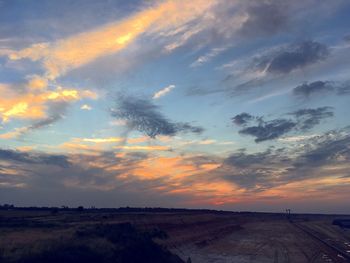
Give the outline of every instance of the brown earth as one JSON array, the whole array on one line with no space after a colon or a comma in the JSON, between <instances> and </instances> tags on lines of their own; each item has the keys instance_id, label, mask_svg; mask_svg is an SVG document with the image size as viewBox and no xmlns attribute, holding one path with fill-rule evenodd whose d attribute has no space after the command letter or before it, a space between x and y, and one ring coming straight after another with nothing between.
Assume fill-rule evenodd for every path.
<instances>
[{"instance_id":1,"label":"brown earth","mask_svg":"<svg viewBox=\"0 0 350 263\"><path fill-rule=\"evenodd\" d=\"M256 262L287 262L304 263L311 262L332 262L339 263L348 262L345 254L350 255L350 229L342 229L331 224L334 219L342 216L308 215L293 215L292 220L288 220L284 214L242 213L204 212L199 211L177 212L142 212L124 213L85 211L59 211L56 215L48 211L0 211L0 251L6 255L22 252L26 247L35 243L46 242L53 242L67 238L71 238L79 228L99 224L116 224L129 222L141 231L159 231L167 233L167 238L155 237L154 241L163 246L186 262L190 258L192 262L233 262L237 263Z\"/></svg>"}]
</instances>

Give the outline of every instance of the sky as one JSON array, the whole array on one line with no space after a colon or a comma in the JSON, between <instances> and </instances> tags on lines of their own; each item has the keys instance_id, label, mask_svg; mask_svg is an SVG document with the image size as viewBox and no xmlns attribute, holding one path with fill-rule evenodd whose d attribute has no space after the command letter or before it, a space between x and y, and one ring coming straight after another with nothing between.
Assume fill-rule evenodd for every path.
<instances>
[{"instance_id":1,"label":"sky","mask_svg":"<svg viewBox=\"0 0 350 263\"><path fill-rule=\"evenodd\" d=\"M350 213L350 122L348 117L350 97L350 2L346 0L297 0L293 1L273 0L133 0L129 1L91 0L0 0L0 202L23 206L80 206L113 207L128 206L204 208L238 211L262 211L283 212L287 208L299 213Z\"/></svg>"}]
</instances>

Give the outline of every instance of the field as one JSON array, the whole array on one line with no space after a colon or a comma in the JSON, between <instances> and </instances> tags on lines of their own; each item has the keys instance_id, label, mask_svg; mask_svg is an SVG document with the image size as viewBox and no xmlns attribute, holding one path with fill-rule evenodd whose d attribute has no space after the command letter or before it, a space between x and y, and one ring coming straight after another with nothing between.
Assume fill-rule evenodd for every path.
<instances>
[{"instance_id":1,"label":"field","mask_svg":"<svg viewBox=\"0 0 350 263\"><path fill-rule=\"evenodd\" d=\"M332 224L334 219L350 218L350 216L320 215L292 215L289 219L283 214L251 213L240 213L199 210L127 211L107 210L49 210L33 210L10 209L0 211L0 262L109 262L233 262L237 263L256 262L293 262L297 263L326 262L350 262L350 230Z\"/></svg>"}]
</instances>

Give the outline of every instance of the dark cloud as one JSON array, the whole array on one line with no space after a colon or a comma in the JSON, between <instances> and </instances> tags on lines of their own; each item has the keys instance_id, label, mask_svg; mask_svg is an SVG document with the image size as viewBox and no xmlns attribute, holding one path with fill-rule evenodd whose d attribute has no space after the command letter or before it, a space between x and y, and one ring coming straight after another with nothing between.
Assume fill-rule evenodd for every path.
<instances>
[{"instance_id":1,"label":"dark cloud","mask_svg":"<svg viewBox=\"0 0 350 263\"><path fill-rule=\"evenodd\" d=\"M130 97L126 97L119 100L118 109L112 110L112 116L122 119L124 119L128 122L128 126L132 129L134 129L144 133L150 137L154 138L158 135L162 135L173 136L180 132L186 132L201 133L204 129L201 127L193 126L188 123L173 122L169 120L165 117L159 112L159 107L154 104L149 100Z\"/></svg>"},{"instance_id":2,"label":"dark cloud","mask_svg":"<svg viewBox=\"0 0 350 263\"><path fill-rule=\"evenodd\" d=\"M336 131L331 131L313 138L307 139L297 148L280 148L276 149L271 147L265 151L253 153L248 153L244 150L233 153L223 161L222 165L214 171L210 173L224 179L250 191L261 191L281 185L312 178L329 177L329 176L340 177L344 177L348 176L350 156L350 137L349 128ZM322 168L325 166L333 166L338 168L337 172L330 173Z\"/></svg>"},{"instance_id":3,"label":"dark cloud","mask_svg":"<svg viewBox=\"0 0 350 263\"><path fill-rule=\"evenodd\" d=\"M334 116L333 112L331 107L321 107L313 109L301 109L287 114L294 117L291 119L283 119L283 118L266 121L261 117L253 116L247 113L243 113L239 114L232 118L233 122L234 123L239 126L244 126L244 128L238 131L241 134L247 135L255 137L255 142L259 142L276 139L292 131L306 131L311 129L315 126L319 124L324 119L329 118ZM247 126L248 123L252 122L253 120L256 124L252 126Z\"/></svg>"},{"instance_id":4,"label":"dark cloud","mask_svg":"<svg viewBox=\"0 0 350 263\"><path fill-rule=\"evenodd\" d=\"M293 94L297 96L305 98L309 98L314 95L321 94L328 92L330 92L334 93L338 95L343 95L350 94L350 84L347 82L340 83L329 81L314 81L316 82L307 83L307 82L302 84L298 86L293 89Z\"/></svg>"},{"instance_id":5,"label":"dark cloud","mask_svg":"<svg viewBox=\"0 0 350 263\"><path fill-rule=\"evenodd\" d=\"M298 128L305 131L310 129L317 125L321 122L321 120L328 118L335 116L334 115L332 111L333 107L318 107L320 108L312 109L302 109L289 114L296 117L298 125Z\"/></svg>"},{"instance_id":6,"label":"dark cloud","mask_svg":"<svg viewBox=\"0 0 350 263\"><path fill-rule=\"evenodd\" d=\"M249 114L244 112L244 113L239 114L233 117L232 119L233 123L237 124L235 125L243 126L247 124L254 119L255 119L255 117Z\"/></svg>"},{"instance_id":7,"label":"dark cloud","mask_svg":"<svg viewBox=\"0 0 350 263\"><path fill-rule=\"evenodd\" d=\"M204 132L204 128L199 126L193 126L188 123L177 123L176 126L177 126L177 130L180 132L181 131L186 132L190 132L199 134L203 132Z\"/></svg>"},{"instance_id":8,"label":"dark cloud","mask_svg":"<svg viewBox=\"0 0 350 263\"><path fill-rule=\"evenodd\" d=\"M18 205L35 206L48 205L89 206L110 207L131 205L136 206L144 206L151 205L168 207L172 205L181 206L176 202L191 200L191 195L166 195L167 191L159 190L162 186L169 186L169 177L150 178L146 180L138 176L136 170L143 166L143 160L153 160L156 156L149 153L127 152L121 156L109 152L95 152L91 154L66 154L71 164L65 167L51 165L34 161L28 157L16 157L8 158L0 163L0 193L2 201ZM215 162L204 156L193 159L185 158L184 163L198 162L199 165ZM37 156L36 152L28 152L28 156Z\"/></svg>"},{"instance_id":9,"label":"dark cloud","mask_svg":"<svg viewBox=\"0 0 350 263\"><path fill-rule=\"evenodd\" d=\"M34 130L43 128L48 126L60 120L64 117L64 113L66 112L68 105L68 103L66 102L54 102L56 103L51 103L47 106L49 107L48 117L45 118L33 123L30 127L30 130Z\"/></svg>"},{"instance_id":10,"label":"dark cloud","mask_svg":"<svg viewBox=\"0 0 350 263\"><path fill-rule=\"evenodd\" d=\"M350 42L350 35L346 35L345 37L344 35L344 41Z\"/></svg>"},{"instance_id":11,"label":"dark cloud","mask_svg":"<svg viewBox=\"0 0 350 263\"><path fill-rule=\"evenodd\" d=\"M67 157L63 155L52 155L43 153L27 152L16 151L14 150L0 149L0 160L8 161L12 161L21 163L30 164L35 164L54 165L62 167L67 167L71 164L70 163Z\"/></svg>"},{"instance_id":12,"label":"dark cloud","mask_svg":"<svg viewBox=\"0 0 350 263\"><path fill-rule=\"evenodd\" d=\"M281 49L270 52L260 57L256 57L253 61L253 68L261 70L265 70L269 73L274 74L285 74L289 73L294 70L299 69L326 59L330 53L329 49L326 45L313 41L307 41L300 43L281 48Z\"/></svg>"},{"instance_id":13,"label":"dark cloud","mask_svg":"<svg viewBox=\"0 0 350 263\"><path fill-rule=\"evenodd\" d=\"M252 154L248 154L243 150L238 152L231 155L226 159L225 158L224 164L225 164L242 168L248 167L254 164L263 164L269 162L271 153L271 149L266 150L268 151Z\"/></svg>"},{"instance_id":14,"label":"dark cloud","mask_svg":"<svg viewBox=\"0 0 350 263\"><path fill-rule=\"evenodd\" d=\"M338 86L337 89L337 95L350 95L350 82L348 81L349 82L345 82Z\"/></svg>"},{"instance_id":15,"label":"dark cloud","mask_svg":"<svg viewBox=\"0 0 350 263\"><path fill-rule=\"evenodd\" d=\"M247 20L243 24L240 30L241 34L248 36L271 35L277 33L286 27L287 27L289 20L288 7L288 3L284 1L252 1L250 6L247 8L246 12L248 16Z\"/></svg>"},{"instance_id":16,"label":"dark cloud","mask_svg":"<svg viewBox=\"0 0 350 263\"><path fill-rule=\"evenodd\" d=\"M284 155L284 148L278 149L270 148L263 152L251 153L246 153L245 150L234 153L223 161L223 165L219 168L221 176L226 180L234 183L250 191L262 191L279 184L279 181L277 177L280 168L286 166L291 160Z\"/></svg>"},{"instance_id":17,"label":"dark cloud","mask_svg":"<svg viewBox=\"0 0 350 263\"><path fill-rule=\"evenodd\" d=\"M317 167L323 165L339 162L348 162L350 159L350 137L348 128L340 131L331 131L327 133L317 137L309 141L305 147L307 150L299 156L295 163L296 166L311 167Z\"/></svg>"},{"instance_id":18,"label":"dark cloud","mask_svg":"<svg viewBox=\"0 0 350 263\"><path fill-rule=\"evenodd\" d=\"M334 86L329 82L325 81L316 81L314 82L308 83L304 83L301 85L300 85L293 89L293 94L299 96L306 97L310 97L311 95L320 93L332 91L334 90Z\"/></svg>"},{"instance_id":19,"label":"dark cloud","mask_svg":"<svg viewBox=\"0 0 350 263\"><path fill-rule=\"evenodd\" d=\"M275 139L291 131L297 124L294 122L290 120L284 119L274 119L276 120L268 121L262 121L256 126L247 127L239 131L240 134L249 135L255 137L255 142L261 142L263 141Z\"/></svg>"},{"instance_id":20,"label":"dark cloud","mask_svg":"<svg viewBox=\"0 0 350 263\"><path fill-rule=\"evenodd\" d=\"M162 202L168 204L175 201L168 196L155 191L155 187L168 185L167 178L140 180L133 177L134 168L139 166L139 162L153 157L149 154L129 153L119 158L114 152L102 152L98 155L72 155L65 157L71 160L70 165L57 167L50 165L58 161L44 161L46 154L31 152L24 153L11 150L0 150L0 159L4 162L0 163L0 185L2 198L11 198L11 203L24 203L28 205L49 203L53 205L90 205L111 206L117 200L114 204L120 206L143 203L145 196L162 197ZM203 155L182 159L181 164L197 164L199 168L204 164L212 163L217 164L221 162L220 166L213 170L185 178L181 183L181 186L192 186L194 181L204 183L224 180L240 187L244 195L263 191L293 182L298 182L312 178L332 177L336 178L348 175L350 156L350 142L349 130L333 131L305 141L298 149L282 148L278 149L271 147L264 151L252 153L242 150L233 153L226 158ZM325 166L344 167L342 172L330 173L323 168ZM25 176L15 176L7 172L14 169ZM186 201L188 197L182 195L178 198ZM157 199L151 200L146 201L158 204ZM129 180L125 180L125 176L130 176ZM63 196L57 201L57 195ZM118 169L113 169L117 165Z\"/></svg>"},{"instance_id":21,"label":"dark cloud","mask_svg":"<svg viewBox=\"0 0 350 263\"><path fill-rule=\"evenodd\" d=\"M330 54L330 50L326 45L313 41L305 41L300 43L287 45L260 52L251 59L243 59L238 69L235 69L227 74L221 81L225 89L221 90L235 96L243 95L253 91L257 88L268 88L275 82L283 85L282 78L289 73L303 69L313 64L319 63L327 58ZM317 83L311 87L305 86L299 87L294 91L296 95L305 96L309 93L313 93L316 88L320 88L320 83Z\"/></svg>"},{"instance_id":22,"label":"dark cloud","mask_svg":"<svg viewBox=\"0 0 350 263\"><path fill-rule=\"evenodd\" d=\"M274 169L262 167L258 169L245 169L238 171L236 171L230 174L226 174L224 177L225 180L232 182L237 185L248 190L258 192L258 191L262 191L272 187L276 183L274 182L273 181L273 176L272 176Z\"/></svg>"}]
</instances>

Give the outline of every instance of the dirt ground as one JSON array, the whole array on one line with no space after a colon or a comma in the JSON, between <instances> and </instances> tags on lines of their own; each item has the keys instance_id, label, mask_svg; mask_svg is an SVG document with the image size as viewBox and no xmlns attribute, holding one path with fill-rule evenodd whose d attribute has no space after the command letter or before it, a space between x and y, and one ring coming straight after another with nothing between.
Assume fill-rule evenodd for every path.
<instances>
[{"instance_id":1,"label":"dirt ground","mask_svg":"<svg viewBox=\"0 0 350 263\"><path fill-rule=\"evenodd\" d=\"M293 262L297 263L318 262L348 262L342 255L331 249L326 245L295 226L295 223L289 221L283 218L276 218L263 215L246 216L243 221L239 216L233 217L231 221L239 223L240 228L232 228L226 232L224 224L220 225L222 230L216 229L213 233L209 233L211 227L205 228L201 232L198 228L193 236L198 236L195 240L191 239L183 240L182 244L177 243L173 246L172 251L184 259L190 257L192 262L231 262L240 263L257 262L261 263L268 262ZM323 219L305 216L302 220L300 218L295 221L301 221L306 225L315 229L318 235L327 241L336 240L338 245L345 244L348 248L342 247L344 252L350 254L349 231L332 225L332 219L330 216ZM170 235L176 236L175 240L179 239L178 233L181 236L182 231L178 231L180 233L170 232ZM228 219L226 229L230 229L230 222ZM200 236L200 233L208 233L207 235ZM217 235L218 231L222 234Z\"/></svg>"},{"instance_id":2,"label":"dirt ground","mask_svg":"<svg viewBox=\"0 0 350 263\"><path fill-rule=\"evenodd\" d=\"M106 213L85 211L81 212L60 212L54 215L49 212L17 211L0 211L0 250L10 253L20 247L24 247L30 243L56 239L61 239L70 235L80 226L92 224L113 224L130 222L139 229L147 230L158 229L163 231L169 236L165 239L156 239L155 241L183 259L185 263L190 257L192 263L221 262L248 263L280 262L311 263L331 262L340 263L349 262L341 253L350 253L350 229L342 229L332 224L333 219L340 216L296 215L290 221L282 214L239 213L205 212L192 211L184 212L141 213ZM334 245L340 252L331 248L328 244Z\"/></svg>"}]
</instances>

